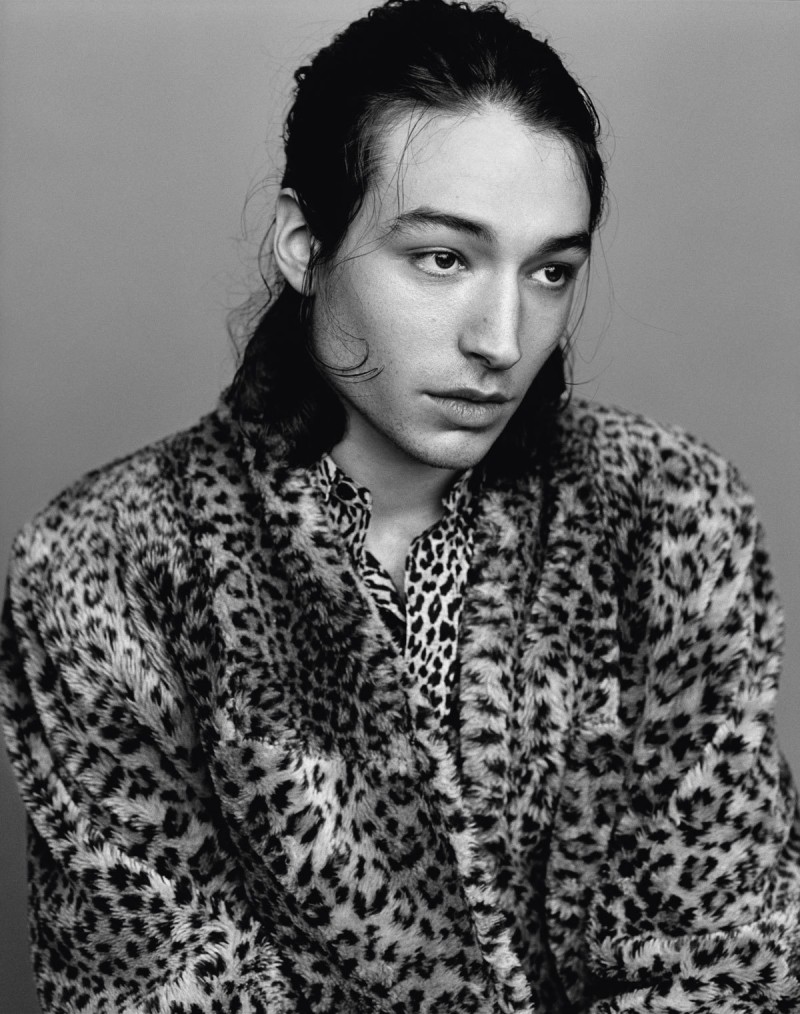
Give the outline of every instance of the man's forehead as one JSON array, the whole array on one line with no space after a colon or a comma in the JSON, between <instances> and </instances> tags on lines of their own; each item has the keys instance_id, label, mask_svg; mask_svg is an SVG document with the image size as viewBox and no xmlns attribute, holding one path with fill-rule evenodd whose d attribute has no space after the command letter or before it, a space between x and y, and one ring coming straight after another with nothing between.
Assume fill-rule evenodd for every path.
<instances>
[{"instance_id":1,"label":"man's forehead","mask_svg":"<svg viewBox=\"0 0 800 1014\"><path fill-rule=\"evenodd\" d=\"M469 111L427 110L405 110L389 119L379 128L378 151L378 175L385 185L391 185L396 174L411 167L420 169L437 167L440 161L466 150L478 157L483 149L489 151L494 159L502 157L503 151L492 147L492 141L502 138L507 144L516 138L517 144L535 141L535 150L528 146L528 153L531 158L546 162L555 153L572 153L570 142L554 130L534 128L511 109L497 103L488 102Z\"/></svg>"},{"instance_id":2,"label":"man's forehead","mask_svg":"<svg viewBox=\"0 0 800 1014\"><path fill-rule=\"evenodd\" d=\"M486 232L521 215L545 220L549 211L560 226L566 215L568 231L577 233L585 229L589 211L588 191L583 173L570 143L555 133L535 131L507 110L494 106L468 113L408 112L385 126L377 170L365 201L365 210L378 230L384 234L430 223L437 214L442 226L448 216L473 223L474 227L466 226L477 238L490 239Z\"/></svg>"}]
</instances>

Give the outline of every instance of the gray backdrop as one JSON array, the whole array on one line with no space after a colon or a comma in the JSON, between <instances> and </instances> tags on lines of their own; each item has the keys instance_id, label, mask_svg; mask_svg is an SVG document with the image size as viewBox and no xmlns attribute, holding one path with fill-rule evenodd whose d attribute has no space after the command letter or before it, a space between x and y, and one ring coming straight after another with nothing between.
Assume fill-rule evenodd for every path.
<instances>
[{"instance_id":1,"label":"gray backdrop","mask_svg":"<svg viewBox=\"0 0 800 1014\"><path fill-rule=\"evenodd\" d=\"M275 170L265 138L277 136L293 68L337 29L369 6L368 0L157 0L0 0L0 557L5 561L13 532L42 504L83 471L192 422L211 406L234 365L223 318L253 282L255 245L266 223L269 195L251 202L248 240L241 240L240 215L247 190ZM552 41L597 101L610 125L612 209L594 260L589 309L579 337L575 367L580 393L685 425L737 461L758 496L787 610L789 632L779 722L785 750L800 773L800 741L794 731L800 712L800 522L800 364L798 279L800 102L800 4L787 0L512 0L511 8ZM0 1011L15 1014L36 1011L25 952L23 813L3 757L0 838Z\"/></svg>"}]
</instances>

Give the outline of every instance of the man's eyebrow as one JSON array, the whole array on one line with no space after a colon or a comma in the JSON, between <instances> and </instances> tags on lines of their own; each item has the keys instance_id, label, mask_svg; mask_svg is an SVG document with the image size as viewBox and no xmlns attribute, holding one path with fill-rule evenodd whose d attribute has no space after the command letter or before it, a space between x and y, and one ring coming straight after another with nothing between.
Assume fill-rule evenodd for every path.
<instances>
[{"instance_id":1,"label":"man's eyebrow","mask_svg":"<svg viewBox=\"0 0 800 1014\"><path fill-rule=\"evenodd\" d=\"M485 242L490 243L496 241L496 235L490 227L456 214L438 211L425 207L420 207L400 214L391 222L390 233L401 232L414 227L442 227L468 234Z\"/></svg>"},{"instance_id":2,"label":"man's eyebrow","mask_svg":"<svg viewBox=\"0 0 800 1014\"><path fill-rule=\"evenodd\" d=\"M589 253L591 249L591 236L588 231L584 230L573 234L559 237L554 237L544 242L537 250L537 255L543 257L573 249Z\"/></svg>"},{"instance_id":3,"label":"man's eyebrow","mask_svg":"<svg viewBox=\"0 0 800 1014\"><path fill-rule=\"evenodd\" d=\"M496 234L491 227L462 216L425 207L421 207L399 214L392 222L389 229L390 234L406 231L415 227L429 228L442 227L467 234L486 243L496 243ZM589 252L591 248L591 237L589 231L584 230L571 234L549 238L537 249L537 256L546 256L572 249Z\"/></svg>"}]
</instances>

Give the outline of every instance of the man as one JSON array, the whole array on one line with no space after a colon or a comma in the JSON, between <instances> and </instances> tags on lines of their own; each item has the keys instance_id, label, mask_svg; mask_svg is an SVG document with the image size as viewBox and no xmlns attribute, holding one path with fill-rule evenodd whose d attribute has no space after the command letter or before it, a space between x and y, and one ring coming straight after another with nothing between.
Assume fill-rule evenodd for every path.
<instances>
[{"instance_id":1,"label":"man","mask_svg":"<svg viewBox=\"0 0 800 1014\"><path fill-rule=\"evenodd\" d=\"M798 1007L796 796L775 742L773 709L780 625L752 501L732 468L682 433L591 405L563 405L563 356L576 289L602 212L604 179L593 106L553 52L494 7L471 10L435 0L390 2L354 24L298 72L272 244L278 275L221 407L193 428L91 475L63 494L21 533L15 548L6 618L4 695L9 747L29 811L34 962L44 1011L554 1011L790 1011Z\"/></svg>"}]
</instances>

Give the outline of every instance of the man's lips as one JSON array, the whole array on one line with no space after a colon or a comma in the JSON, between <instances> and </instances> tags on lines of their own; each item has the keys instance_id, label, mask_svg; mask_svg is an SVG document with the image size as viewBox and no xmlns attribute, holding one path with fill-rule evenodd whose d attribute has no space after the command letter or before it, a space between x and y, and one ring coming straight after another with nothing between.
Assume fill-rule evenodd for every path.
<instances>
[{"instance_id":1,"label":"man's lips","mask_svg":"<svg viewBox=\"0 0 800 1014\"><path fill-rule=\"evenodd\" d=\"M463 400L478 403L504 403L510 400L506 395L498 391L487 391L475 388L464 387L443 391L431 392L433 396L439 398Z\"/></svg>"}]
</instances>

